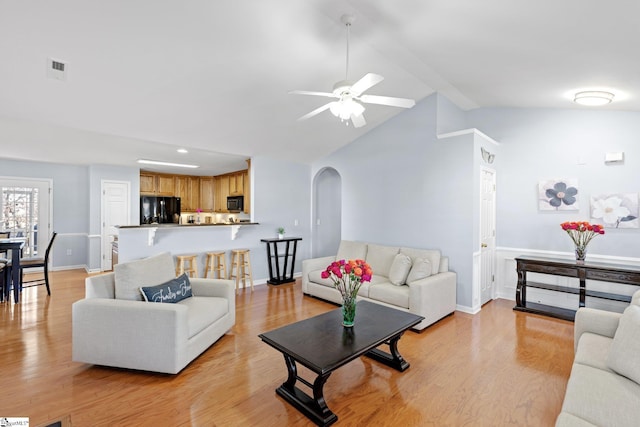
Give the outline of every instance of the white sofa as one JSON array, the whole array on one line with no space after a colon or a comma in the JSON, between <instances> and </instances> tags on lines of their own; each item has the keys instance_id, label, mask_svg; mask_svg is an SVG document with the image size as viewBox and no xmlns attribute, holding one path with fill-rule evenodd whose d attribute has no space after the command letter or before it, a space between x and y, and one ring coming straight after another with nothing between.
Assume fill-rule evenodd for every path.
<instances>
[{"instance_id":1,"label":"white sofa","mask_svg":"<svg viewBox=\"0 0 640 427\"><path fill-rule=\"evenodd\" d=\"M159 285L175 278L175 270L173 258L168 252L145 259L116 265L113 272L86 278L86 296L72 305L72 352L74 361L107 366L174 374L178 373L189 363L224 335L235 323L235 282L227 280L191 278L190 283L193 296L174 303L145 302L138 287Z\"/></svg>"},{"instance_id":2,"label":"white sofa","mask_svg":"<svg viewBox=\"0 0 640 427\"><path fill-rule=\"evenodd\" d=\"M448 271L448 258L440 255L440 251L378 245L368 243L343 240L340 244L337 255L304 260L302 264L302 287L303 293L336 303L341 304L341 294L335 289L331 279L321 279L321 273L332 262L338 260L361 259L366 260L372 268L373 274L372 281L363 283L358 294L358 299L364 299L419 315L426 318L414 328L421 330L454 312L456 307L456 273Z\"/></svg>"},{"instance_id":3,"label":"white sofa","mask_svg":"<svg viewBox=\"0 0 640 427\"><path fill-rule=\"evenodd\" d=\"M634 294L630 305L623 314L588 308L581 308L577 311L575 319L575 356L563 403L562 410L557 419L556 426L561 427L594 426L608 426L623 427L640 425L640 290Z\"/></svg>"}]
</instances>

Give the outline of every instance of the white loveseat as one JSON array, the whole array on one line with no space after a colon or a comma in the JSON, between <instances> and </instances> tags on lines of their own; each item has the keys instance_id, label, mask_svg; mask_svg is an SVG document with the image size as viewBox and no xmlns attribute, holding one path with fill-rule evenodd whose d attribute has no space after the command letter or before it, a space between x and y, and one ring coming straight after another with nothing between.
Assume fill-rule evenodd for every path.
<instances>
[{"instance_id":1,"label":"white loveseat","mask_svg":"<svg viewBox=\"0 0 640 427\"><path fill-rule=\"evenodd\" d=\"M557 419L556 426L561 427L594 426L608 426L623 427L640 425L640 290L634 294L630 305L623 314L588 308L579 308L575 318L575 358L564 399L562 410Z\"/></svg>"},{"instance_id":2,"label":"white loveseat","mask_svg":"<svg viewBox=\"0 0 640 427\"><path fill-rule=\"evenodd\" d=\"M224 335L235 323L235 282L227 280L191 278L190 283L193 296L174 303L145 302L138 287L159 285L175 278L175 270L173 258L168 252L148 258L116 265L114 272L86 278L86 298L73 303L72 320L73 361L115 367L174 374L178 373L189 363Z\"/></svg>"},{"instance_id":3,"label":"white loveseat","mask_svg":"<svg viewBox=\"0 0 640 427\"><path fill-rule=\"evenodd\" d=\"M305 294L340 304L342 295L335 289L331 279L321 279L321 272L333 261L344 259L363 259L371 266L373 273L372 281L363 283L358 294L359 298L413 313L426 318L414 328L423 329L455 311L456 305L456 273L448 271L448 258L440 255L440 251L387 246L343 240L340 245L336 256L331 256L304 260L302 264L302 289Z\"/></svg>"}]
</instances>

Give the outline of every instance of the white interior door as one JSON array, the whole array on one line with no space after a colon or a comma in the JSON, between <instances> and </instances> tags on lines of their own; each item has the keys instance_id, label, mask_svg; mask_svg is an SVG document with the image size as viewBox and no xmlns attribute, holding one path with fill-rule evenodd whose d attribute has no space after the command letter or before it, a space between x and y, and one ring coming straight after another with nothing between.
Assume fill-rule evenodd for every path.
<instances>
[{"instance_id":1,"label":"white interior door","mask_svg":"<svg viewBox=\"0 0 640 427\"><path fill-rule=\"evenodd\" d=\"M496 220L495 207L496 201L495 170L482 168L481 173L481 198L480 223L481 234L480 238L481 246L481 305L494 298L495 272L495 263Z\"/></svg>"},{"instance_id":2,"label":"white interior door","mask_svg":"<svg viewBox=\"0 0 640 427\"><path fill-rule=\"evenodd\" d=\"M125 181L106 181L102 180L102 231L101 235L102 247L102 271L112 270L112 243L118 232L116 225L130 225L130 183Z\"/></svg>"}]
</instances>

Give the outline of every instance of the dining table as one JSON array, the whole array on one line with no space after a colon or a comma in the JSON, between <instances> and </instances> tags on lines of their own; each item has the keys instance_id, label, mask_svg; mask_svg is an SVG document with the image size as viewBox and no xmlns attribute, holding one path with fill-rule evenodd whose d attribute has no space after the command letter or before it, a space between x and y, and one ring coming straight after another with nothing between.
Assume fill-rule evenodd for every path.
<instances>
[{"instance_id":1,"label":"dining table","mask_svg":"<svg viewBox=\"0 0 640 427\"><path fill-rule=\"evenodd\" d=\"M26 242L26 238L2 238L0 241L0 252L4 251L11 252L11 276L7 278L3 292L4 293L3 298L9 301L10 297L10 292L13 287L14 295L14 302L18 303L20 299L20 264L21 252Z\"/></svg>"}]
</instances>

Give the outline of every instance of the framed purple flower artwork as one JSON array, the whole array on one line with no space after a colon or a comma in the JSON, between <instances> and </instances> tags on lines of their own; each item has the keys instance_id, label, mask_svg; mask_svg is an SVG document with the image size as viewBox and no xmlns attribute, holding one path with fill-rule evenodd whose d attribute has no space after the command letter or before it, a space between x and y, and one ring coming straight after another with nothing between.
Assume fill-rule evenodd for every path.
<instances>
[{"instance_id":1,"label":"framed purple flower artwork","mask_svg":"<svg viewBox=\"0 0 640 427\"><path fill-rule=\"evenodd\" d=\"M578 182L576 178L569 178L565 179L552 179L539 181L538 190L538 204L539 210L546 211L574 211L579 210L579 199Z\"/></svg>"},{"instance_id":2,"label":"framed purple flower artwork","mask_svg":"<svg viewBox=\"0 0 640 427\"><path fill-rule=\"evenodd\" d=\"M638 193L613 193L604 195L592 196L590 200L590 215L593 222L598 222L609 228L639 228L639 213Z\"/></svg>"}]
</instances>

